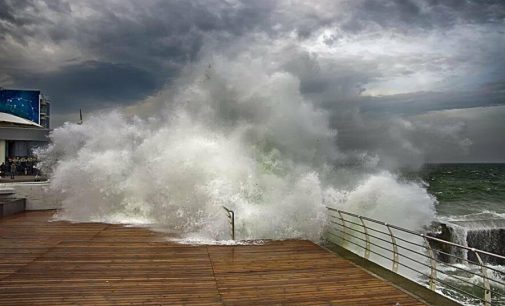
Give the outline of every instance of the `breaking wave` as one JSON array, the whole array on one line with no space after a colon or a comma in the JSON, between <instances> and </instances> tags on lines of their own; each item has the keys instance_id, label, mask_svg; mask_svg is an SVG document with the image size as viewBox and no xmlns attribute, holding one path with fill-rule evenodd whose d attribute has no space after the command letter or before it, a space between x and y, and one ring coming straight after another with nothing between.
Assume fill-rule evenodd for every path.
<instances>
[{"instance_id":1,"label":"breaking wave","mask_svg":"<svg viewBox=\"0 0 505 306\"><path fill-rule=\"evenodd\" d=\"M189 241L229 240L229 228L222 206L235 210L237 239L274 239L301 238L319 241L326 221L326 206L332 206L367 215L409 228L418 229L430 223L434 217L434 200L421 185L400 180L396 175L377 166L377 156L359 152L355 154L342 153L337 146L337 131L331 128L329 111L321 108L300 93L300 79L294 75L257 59L229 59L225 57L214 57L211 65L195 65L157 99L163 100L156 116L145 119L128 116L118 110L88 117L82 125L68 123L52 132L50 146L38 152L43 162L41 166L50 176L51 189L64 197L63 206L57 217L65 220L136 224L145 224L176 234Z\"/></svg>"}]
</instances>

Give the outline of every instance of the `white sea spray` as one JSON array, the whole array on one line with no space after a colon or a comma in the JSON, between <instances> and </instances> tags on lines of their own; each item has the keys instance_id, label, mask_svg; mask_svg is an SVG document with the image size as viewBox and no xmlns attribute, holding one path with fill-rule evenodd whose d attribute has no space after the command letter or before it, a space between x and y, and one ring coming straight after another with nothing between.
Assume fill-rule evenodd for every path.
<instances>
[{"instance_id":1,"label":"white sea spray","mask_svg":"<svg viewBox=\"0 0 505 306\"><path fill-rule=\"evenodd\" d=\"M193 241L229 240L229 225L222 207L226 206L236 212L237 239L276 239L299 238L319 241L327 216L326 206L337 207L418 230L434 219L433 199L422 186L401 180L391 172L377 167L379 157L361 152L355 154L343 153L337 146L338 133L330 123L331 114L300 93L300 79L261 57L254 57L249 54L233 57L213 56L211 65L204 65L205 59L189 68L161 98L164 102L158 114L149 119L131 118L116 110L87 118L82 125L68 124L54 130L51 135L52 145L38 153L43 162L42 167L50 175L52 191L63 194L63 207L57 218L79 221L146 224Z\"/></svg>"}]
</instances>

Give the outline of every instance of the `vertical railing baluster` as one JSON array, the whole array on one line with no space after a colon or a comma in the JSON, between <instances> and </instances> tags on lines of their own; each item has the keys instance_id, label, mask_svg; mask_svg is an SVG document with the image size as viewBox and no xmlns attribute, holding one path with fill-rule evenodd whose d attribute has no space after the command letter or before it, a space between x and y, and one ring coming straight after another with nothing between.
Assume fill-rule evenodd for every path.
<instances>
[{"instance_id":1,"label":"vertical railing baluster","mask_svg":"<svg viewBox=\"0 0 505 306\"><path fill-rule=\"evenodd\" d=\"M391 239L392 243L393 255L393 264L392 269L395 273L396 272L398 271L399 261L398 249L397 245L396 240L392 231L390 227L387 223L384 223L384 224L387 228L390 234Z\"/></svg>"},{"instance_id":2,"label":"vertical railing baluster","mask_svg":"<svg viewBox=\"0 0 505 306\"><path fill-rule=\"evenodd\" d=\"M369 238L367 226L366 226L364 221L362 217L363 216L359 216L359 218L362 224L364 230L366 243L365 248L364 258L367 259L369 259L370 255L370 240Z\"/></svg>"},{"instance_id":3,"label":"vertical railing baluster","mask_svg":"<svg viewBox=\"0 0 505 306\"><path fill-rule=\"evenodd\" d=\"M345 221L341 212L342 211L337 211L340 217L342 224L342 229L343 233L342 237L346 237L345 236L347 233L345 223Z\"/></svg>"},{"instance_id":4,"label":"vertical railing baluster","mask_svg":"<svg viewBox=\"0 0 505 306\"><path fill-rule=\"evenodd\" d=\"M486 267L477 251L473 248L472 250L476 256L479 262L481 272L481 276L483 279L483 284L485 289L484 292L484 306L490 306L492 301L491 297L491 293L489 280Z\"/></svg>"},{"instance_id":5,"label":"vertical railing baluster","mask_svg":"<svg viewBox=\"0 0 505 306\"><path fill-rule=\"evenodd\" d=\"M437 280L436 271L436 259L432 248L428 240L425 236L424 234L421 234L427 246L427 248L430 258L431 274L430 272L429 286L431 290L435 291L436 289L436 278Z\"/></svg>"},{"instance_id":6,"label":"vertical railing baluster","mask_svg":"<svg viewBox=\"0 0 505 306\"><path fill-rule=\"evenodd\" d=\"M227 208L228 207L223 206L224 209L226 210L229 221L231 228L231 234L232 240L235 240L235 232L234 215L234 211Z\"/></svg>"}]
</instances>

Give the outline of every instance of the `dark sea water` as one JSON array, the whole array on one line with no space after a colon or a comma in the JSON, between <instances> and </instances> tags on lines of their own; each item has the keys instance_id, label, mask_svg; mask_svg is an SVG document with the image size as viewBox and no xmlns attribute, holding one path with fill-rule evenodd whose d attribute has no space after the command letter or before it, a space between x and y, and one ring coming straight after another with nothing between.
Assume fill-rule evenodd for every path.
<instances>
[{"instance_id":1,"label":"dark sea water","mask_svg":"<svg viewBox=\"0 0 505 306\"><path fill-rule=\"evenodd\" d=\"M419 173L428 190L437 200L436 208L439 222L443 225L442 238L469 247L487 251L496 254L505 255L505 164L428 164ZM459 260L458 257L477 262L476 258L472 252L467 252L453 247L449 252L456 257L449 258L446 265L440 264L440 270L457 278L458 279L447 279L447 283L452 285L452 288L442 285L442 293L468 305L483 305L483 300L469 298L452 289L456 288L472 293L476 297L483 298L483 278L479 276L481 271L479 267L471 265L466 261ZM492 295L492 305L505 305L505 262L495 257L481 255L483 261L494 268L490 282ZM455 270L452 265L457 265L473 273L461 272L464 270Z\"/></svg>"},{"instance_id":2,"label":"dark sea water","mask_svg":"<svg viewBox=\"0 0 505 306\"><path fill-rule=\"evenodd\" d=\"M429 192L437 198L438 202L436 209L439 216L444 218L467 219L505 218L505 164L487 164L480 163L476 164L430 164L425 166L421 171L422 180L427 183Z\"/></svg>"}]
</instances>

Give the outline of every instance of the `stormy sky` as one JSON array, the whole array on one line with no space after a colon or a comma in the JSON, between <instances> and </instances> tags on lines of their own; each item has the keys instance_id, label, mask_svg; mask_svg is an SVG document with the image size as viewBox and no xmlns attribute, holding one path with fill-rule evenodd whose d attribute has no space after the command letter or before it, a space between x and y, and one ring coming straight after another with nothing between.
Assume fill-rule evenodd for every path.
<instances>
[{"instance_id":1,"label":"stormy sky","mask_svg":"<svg viewBox=\"0 0 505 306\"><path fill-rule=\"evenodd\" d=\"M190 65L211 65L212 54L233 57L252 51L268 54L264 60L280 63L275 67L297 77L302 96L331 113L331 124L338 132L338 145L345 151L371 150L382 156L391 157L391 162L417 155L427 162L505 162L505 2L501 0L407 0L275 1L267 0L243 1L233 0L177 1L93 0L81 1L59 0L0 0L0 87L40 89L52 99L52 126L56 127L68 120L77 120L79 108L87 113L118 107L141 115L157 110L152 106L175 83ZM401 154L405 149L412 154Z\"/></svg>"}]
</instances>

